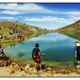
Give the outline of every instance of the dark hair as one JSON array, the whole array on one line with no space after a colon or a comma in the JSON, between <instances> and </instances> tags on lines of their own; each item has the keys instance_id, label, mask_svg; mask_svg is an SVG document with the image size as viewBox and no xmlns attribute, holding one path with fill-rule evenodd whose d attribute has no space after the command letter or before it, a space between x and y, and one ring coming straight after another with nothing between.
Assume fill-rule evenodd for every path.
<instances>
[{"instance_id":1,"label":"dark hair","mask_svg":"<svg viewBox=\"0 0 80 80\"><path fill-rule=\"evenodd\" d=\"M36 42L35 47L39 47L39 44L37 43Z\"/></svg>"},{"instance_id":2,"label":"dark hair","mask_svg":"<svg viewBox=\"0 0 80 80\"><path fill-rule=\"evenodd\" d=\"M77 41L75 43L76 46L76 43L80 43Z\"/></svg>"},{"instance_id":3,"label":"dark hair","mask_svg":"<svg viewBox=\"0 0 80 80\"><path fill-rule=\"evenodd\" d=\"M77 40L75 43L79 43Z\"/></svg>"}]
</instances>

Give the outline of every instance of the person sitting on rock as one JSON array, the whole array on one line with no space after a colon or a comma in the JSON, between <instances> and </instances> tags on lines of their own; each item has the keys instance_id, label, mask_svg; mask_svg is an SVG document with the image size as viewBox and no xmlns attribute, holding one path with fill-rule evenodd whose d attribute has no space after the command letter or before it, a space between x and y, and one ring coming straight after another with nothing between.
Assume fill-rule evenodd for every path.
<instances>
[{"instance_id":1,"label":"person sitting on rock","mask_svg":"<svg viewBox=\"0 0 80 80\"><path fill-rule=\"evenodd\" d=\"M9 60L9 57L6 56L1 45L0 46L0 60Z\"/></svg>"},{"instance_id":2,"label":"person sitting on rock","mask_svg":"<svg viewBox=\"0 0 80 80\"><path fill-rule=\"evenodd\" d=\"M1 45L0 46L0 66L5 66L3 65L7 66L12 63L11 62L11 61L9 57L5 55L5 54Z\"/></svg>"},{"instance_id":3,"label":"person sitting on rock","mask_svg":"<svg viewBox=\"0 0 80 80\"><path fill-rule=\"evenodd\" d=\"M2 46L0 44L0 56L1 58L4 54L4 52Z\"/></svg>"}]
</instances>

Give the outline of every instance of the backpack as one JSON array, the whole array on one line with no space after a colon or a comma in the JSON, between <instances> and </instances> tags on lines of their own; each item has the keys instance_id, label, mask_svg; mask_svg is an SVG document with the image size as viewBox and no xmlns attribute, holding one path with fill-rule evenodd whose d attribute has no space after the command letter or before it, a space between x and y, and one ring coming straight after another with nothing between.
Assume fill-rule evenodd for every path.
<instances>
[{"instance_id":1,"label":"backpack","mask_svg":"<svg viewBox=\"0 0 80 80\"><path fill-rule=\"evenodd\" d=\"M39 50L38 48L34 48L32 52L32 58L35 59L37 58Z\"/></svg>"},{"instance_id":2,"label":"backpack","mask_svg":"<svg viewBox=\"0 0 80 80\"><path fill-rule=\"evenodd\" d=\"M79 53L80 55L80 46L78 46L77 49L77 53Z\"/></svg>"}]
</instances>

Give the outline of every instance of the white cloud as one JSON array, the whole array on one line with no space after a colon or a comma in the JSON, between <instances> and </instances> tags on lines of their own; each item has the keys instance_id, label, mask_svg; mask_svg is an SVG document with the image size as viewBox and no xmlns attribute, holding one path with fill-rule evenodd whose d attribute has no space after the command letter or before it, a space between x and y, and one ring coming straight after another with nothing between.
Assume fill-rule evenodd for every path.
<instances>
[{"instance_id":1,"label":"white cloud","mask_svg":"<svg viewBox=\"0 0 80 80\"><path fill-rule=\"evenodd\" d=\"M23 5L15 4L0 4L0 9L4 9L4 11L1 11L1 13L14 15L18 14L27 13L55 13L55 11L49 10L45 8L35 4L21 4Z\"/></svg>"},{"instance_id":2,"label":"white cloud","mask_svg":"<svg viewBox=\"0 0 80 80\"><path fill-rule=\"evenodd\" d=\"M32 17L34 18L27 17L24 19L25 21L38 22L49 22L47 21L51 22L55 20L57 18L49 16L44 16L46 17L37 17L39 18Z\"/></svg>"},{"instance_id":3,"label":"white cloud","mask_svg":"<svg viewBox=\"0 0 80 80\"><path fill-rule=\"evenodd\" d=\"M40 7L35 4L21 4L23 5L15 4L0 4L0 9L4 9L13 10L23 11L27 11L32 10L30 11L35 10L40 10L42 8Z\"/></svg>"},{"instance_id":4,"label":"white cloud","mask_svg":"<svg viewBox=\"0 0 80 80\"><path fill-rule=\"evenodd\" d=\"M17 18L12 17L2 16L1 15L0 20L15 20Z\"/></svg>"},{"instance_id":5,"label":"white cloud","mask_svg":"<svg viewBox=\"0 0 80 80\"><path fill-rule=\"evenodd\" d=\"M30 3L26 4L28 3L24 4L20 4L22 5L15 3L11 4L0 4L0 9L5 9L2 11L0 11L1 13L6 14L16 15L26 13L47 13L56 14L60 14L73 15L79 15L80 17L80 11L66 11L66 12L55 10L51 10L44 7L40 6L36 4L31 4L33 3L29 4Z\"/></svg>"},{"instance_id":6,"label":"white cloud","mask_svg":"<svg viewBox=\"0 0 80 80\"><path fill-rule=\"evenodd\" d=\"M46 37L44 34L43 36L31 39L31 41L54 41L52 42L59 41L63 41L67 39L68 37L64 35L61 35L57 33L55 33L57 34L53 33L53 36L55 36L55 38L51 38L53 37L49 35L51 34L47 34ZM59 37L59 35L60 35L60 36ZM43 37L44 37L44 38L43 39ZM48 39L48 37L49 37L49 38Z\"/></svg>"},{"instance_id":7,"label":"white cloud","mask_svg":"<svg viewBox=\"0 0 80 80\"><path fill-rule=\"evenodd\" d=\"M40 25L45 28L45 27L49 29L53 29L51 28L56 29L57 29L61 27L69 25L79 20L80 20L80 16L74 16L70 15L70 16L66 18L64 17L60 18L62 17L49 16L37 17L31 17L33 18L29 17L24 18L23 22L24 21L27 22L28 24L28 22L32 24L33 26L33 22L35 26L40 26ZM35 23L38 22L38 24Z\"/></svg>"},{"instance_id":8,"label":"white cloud","mask_svg":"<svg viewBox=\"0 0 80 80\"><path fill-rule=\"evenodd\" d=\"M28 3L24 4L15 4L17 3L13 4L9 3L11 4L0 4L0 9L3 9L1 10L0 10L0 14L9 14L10 16L13 15L11 16L18 15L16 18L14 17L7 17L9 16L3 17L5 16L1 17L0 16L0 21L1 19L8 20L17 20L15 19L19 20L26 22L28 21L29 23L33 25L31 22L33 22L35 26L36 25L37 27L37 25L46 27L45 26L46 23L47 25L48 26L52 26L52 28L55 27L59 28L57 27L62 26L60 27L67 25L68 25L78 20L80 20L80 11L66 11L65 9L66 12L55 10L51 10L44 7L40 6L36 4L26 4ZM36 15L35 17L33 13L44 13L48 14L51 16L46 16L45 14L42 15L45 15L45 16L40 17L40 14L38 14L36 18ZM29 17L28 18L27 13L31 13L34 17ZM25 12L27 17L23 17L23 15L19 15L20 14L24 14ZM35 23L36 22L42 22L39 24ZM53 14L57 14L57 18L55 15ZM22 17L19 17L20 16Z\"/></svg>"},{"instance_id":9,"label":"white cloud","mask_svg":"<svg viewBox=\"0 0 80 80\"><path fill-rule=\"evenodd\" d=\"M75 15L74 17L74 15L70 15L70 19L73 21L75 21L80 20L80 16Z\"/></svg>"},{"instance_id":10,"label":"white cloud","mask_svg":"<svg viewBox=\"0 0 80 80\"><path fill-rule=\"evenodd\" d=\"M11 11L5 10L7 11L1 11L1 13L6 14L10 14L12 15L21 14L17 11ZM22 13L22 12L21 11L21 13Z\"/></svg>"},{"instance_id":11,"label":"white cloud","mask_svg":"<svg viewBox=\"0 0 80 80\"><path fill-rule=\"evenodd\" d=\"M0 4L0 9L5 9L12 10L16 9L17 5L18 4Z\"/></svg>"},{"instance_id":12,"label":"white cloud","mask_svg":"<svg viewBox=\"0 0 80 80\"><path fill-rule=\"evenodd\" d=\"M68 22L65 18L61 18L52 16L45 16L41 17L36 17L38 18L34 17L30 18L32 17L25 17L24 20L25 21L38 22L55 22L62 23L60 22L68 23Z\"/></svg>"},{"instance_id":13,"label":"white cloud","mask_svg":"<svg viewBox=\"0 0 80 80\"><path fill-rule=\"evenodd\" d=\"M80 11L70 11L63 13L64 14L75 15L80 16Z\"/></svg>"}]
</instances>

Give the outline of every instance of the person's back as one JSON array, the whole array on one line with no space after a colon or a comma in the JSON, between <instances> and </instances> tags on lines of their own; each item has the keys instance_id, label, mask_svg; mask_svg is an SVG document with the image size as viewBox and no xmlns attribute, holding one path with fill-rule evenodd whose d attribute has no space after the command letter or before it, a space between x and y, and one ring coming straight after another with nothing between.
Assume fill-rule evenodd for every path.
<instances>
[{"instance_id":1,"label":"person's back","mask_svg":"<svg viewBox=\"0 0 80 80\"><path fill-rule=\"evenodd\" d=\"M35 67L37 70L37 71L41 69L41 65L40 54L39 44L37 43L36 42L35 47L32 52L32 56L33 60L35 63Z\"/></svg>"},{"instance_id":2,"label":"person's back","mask_svg":"<svg viewBox=\"0 0 80 80\"><path fill-rule=\"evenodd\" d=\"M39 56L40 49L36 47L35 47L32 52L32 57L35 62L40 63L40 54Z\"/></svg>"},{"instance_id":3,"label":"person's back","mask_svg":"<svg viewBox=\"0 0 80 80\"><path fill-rule=\"evenodd\" d=\"M37 42L35 45L35 49L34 47L32 51L32 56L33 60L36 64L35 65L36 70L37 68L37 71L41 70L41 61L40 56L44 56L45 55L40 53L39 44Z\"/></svg>"},{"instance_id":4,"label":"person's back","mask_svg":"<svg viewBox=\"0 0 80 80\"><path fill-rule=\"evenodd\" d=\"M77 46L77 60L80 60L80 46Z\"/></svg>"},{"instance_id":5,"label":"person's back","mask_svg":"<svg viewBox=\"0 0 80 80\"><path fill-rule=\"evenodd\" d=\"M75 42L76 48L75 53L75 57L77 61L76 65L80 65L80 43L79 42Z\"/></svg>"}]
</instances>

